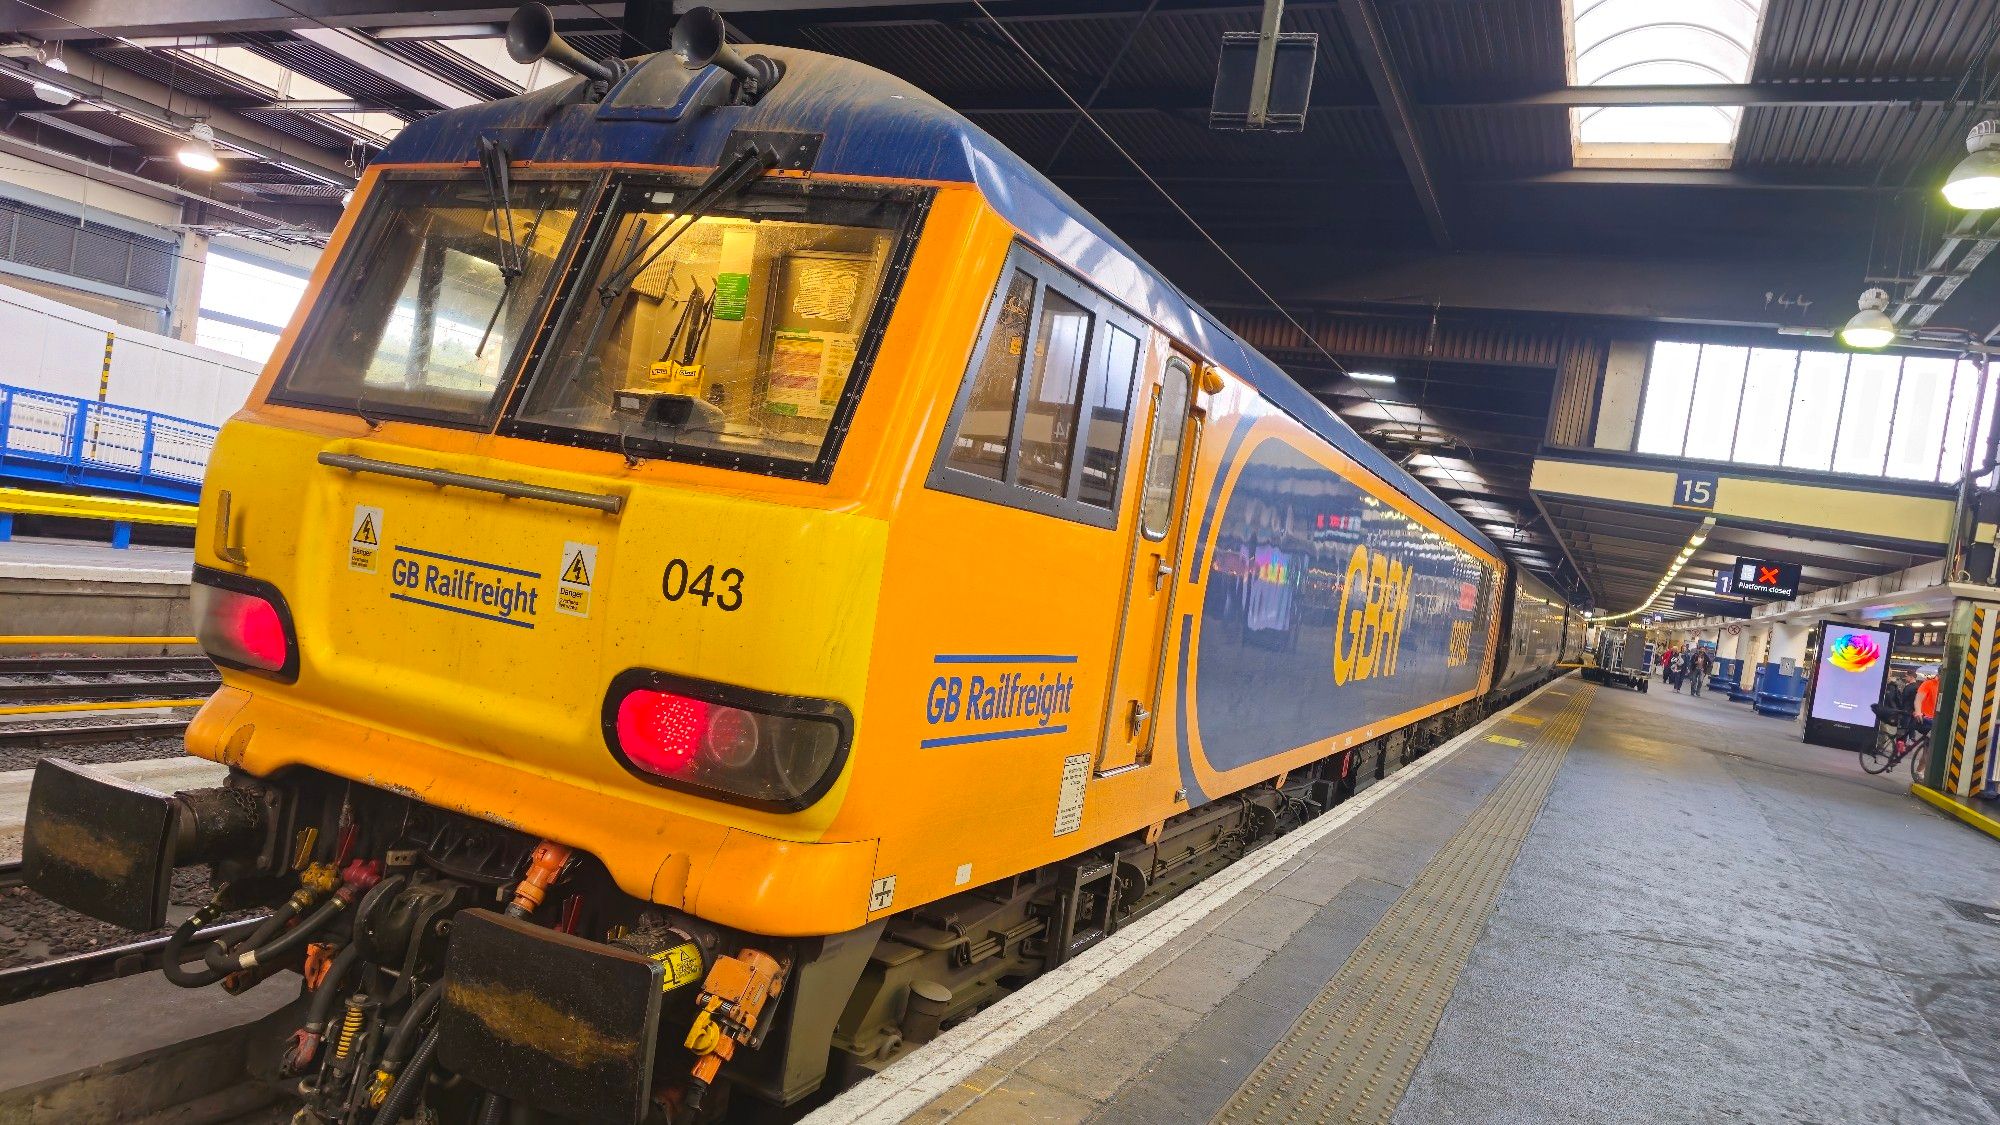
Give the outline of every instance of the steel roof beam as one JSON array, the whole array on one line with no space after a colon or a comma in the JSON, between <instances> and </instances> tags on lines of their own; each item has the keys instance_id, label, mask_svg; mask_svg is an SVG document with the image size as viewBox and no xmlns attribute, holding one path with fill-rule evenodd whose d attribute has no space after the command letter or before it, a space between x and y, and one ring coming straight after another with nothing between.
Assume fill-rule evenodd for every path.
<instances>
[{"instance_id":1,"label":"steel roof beam","mask_svg":"<svg viewBox=\"0 0 2000 1125\"><path fill-rule=\"evenodd\" d=\"M1605 86L1569 86L1521 96L1441 98L1423 103L1426 108L1520 108L1543 107L1576 108L1602 107L1745 106L1841 106L1939 104L1953 100L1955 83L1948 80L1900 80L1866 81L1847 80L1826 82Z\"/></svg>"},{"instance_id":2,"label":"steel roof beam","mask_svg":"<svg viewBox=\"0 0 2000 1125\"><path fill-rule=\"evenodd\" d=\"M22 35L41 41L108 38L126 40L190 35L327 28L387 27L450 24L505 24L519 4L484 0L434 0L419 9L399 0L286 0L282 6L267 0L206 0L198 6L185 0L40 0L33 6L22 3L0 4L0 33ZM550 3L558 21L606 22L592 10L598 4Z\"/></svg>"},{"instance_id":3,"label":"steel roof beam","mask_svg":"<svg viewBox=\"0 0 2000 1125\"><path fill-rule=\"evenodd\" d=\"M318 27L295 29L294 34L445 109L464 108L482 103L486 100L387 51L355 31Z\"/></svg>"},{"instance_id":4,"label":"steel roof beam","mask_svg":"<svg viewBox=\"0 0 2000 1125\"><path fill-rule=\"evenodd\" d=\"M101 108L175 134L184 134L197 120L206 120L214 130L217 145L335 186L352 187L357 181L352 172L336 163L323 152L275 130L246 121L211 104L173 92L171 98L178 110L165 110L171 91L164 85L84 56L75 58L73 72L59 71L31 59L0 56L0 71L30 83L41 82L63 89Z\"/></svg>"},{"instance_id":5,"label":"steel roof beam","mask_svg":"<svg viewBox=\"0 0 2000 1125\"><path fill-rule=\"evenodd\" d=\"M1425 218L1433 242L1439 249L1452 249L1453 241L1445 214L1440 186L1432 171L1432 161L1424 143L1419 121L1387 42L1383 26L1373 0L1344 0L1339 7L1353 50L1367 76Z\"/></svg>"},{"instance_id":6,"label":"steel roof beam","mask_svg":"<svg viewBox=\"0 0 2000 1125\"><path fill-rule=\"evenodd\" d=\"M298 225L291 221L241 205L220 200L67 152L41 145L0 132L0 151L53 166L93 181L123 188L154 198L174 202L187 201L214 209L219 214L235 217L276 232ZM324 218L327 231L338 217L338 208L326 208ZM323 238L325 231L315 230Z\"/></svg>"}]
</instances>

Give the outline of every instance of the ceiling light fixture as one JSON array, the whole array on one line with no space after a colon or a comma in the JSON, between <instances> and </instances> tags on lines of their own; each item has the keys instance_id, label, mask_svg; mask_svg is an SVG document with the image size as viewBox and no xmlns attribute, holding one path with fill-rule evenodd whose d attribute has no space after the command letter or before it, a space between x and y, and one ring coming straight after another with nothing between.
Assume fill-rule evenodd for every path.
<instances>
[{"instance_id":1,"label":"ceiling light fixture","mask_svg":"<svg viewBox=\"0 0 2000 1125\"><path fill-rule=\"evenodd\" d=\"M1386 373L1360 371L1348 372L1351 378L1360 381L1384 384L1394 384L1397 380L1395 375Z\"/></svg>"},{"instance_id":2,"label":"ceiling light fixture","mask_svg":"<svg viewBox=\"0 0 2000 1125\"><path fill-rule=\"evenodd\" d=\"M216 152L213 128L205 122L197 122L190 128L187 140L176 153L179 163L191 169L202 172L213 172L219 168L220 162Z\"/></svg>"},{"instance_id":3,"label":"ceiling light fixture","mask_svg":"<svg viewBox=\"0 0 2000 1125\"><path fill-rule=\"evenodd\" d=\"M40 101L58 107L68 106L76 100L75 94L70 91L46 82L36 81L32 87L32 93ZM70 69L57 53L41 62L49 69L68 74Z\"/></svg>"},{"instance_id":4,"label":"ceiling light fixture","mask_svg":"<svg viewBox=\"0 0 2000 1125\"><path fill-rule=\"evenodd\" d=\"M1851 348L1873 350L1887 346L1895 340L1899 330L1898 325L1885 313L1890 299L1888 293L1880 288L1870 288L1861 295L1857 303L1859 310L1838 333L1840 342Z\"/></svg>"},{"instance_id":5,"label":"ceiling light fixture","mask_svg":"<svg viewBox=\"0 0 2000 1125\"><path fill-rule=\"evenodd\" d=\"M1699 546L1706 541L1716 522L1714 517L1706 517L1690 537L1688 544L1669 565L1654 589L1637 607L1624 613L1594 616L1589 619L1594 623L1612 622L1632 617L1651 610L1662 609L1674 582L1683 568Z\"/></svg>"},{"instance_id":6,"label":"ceiling light fixture","mask_svg":"<svg viewBox=\"0 0 2000 1125\"><path fill-rule=\"evenodd\" d=\"M1942 189L1945 200L1953 206L1965 210L1984 210L2000 207L2000 120L1989 119L1976 124L1969 133L1965 142L1968 153L1950 172Z\"/></svg>"}]
</instances>

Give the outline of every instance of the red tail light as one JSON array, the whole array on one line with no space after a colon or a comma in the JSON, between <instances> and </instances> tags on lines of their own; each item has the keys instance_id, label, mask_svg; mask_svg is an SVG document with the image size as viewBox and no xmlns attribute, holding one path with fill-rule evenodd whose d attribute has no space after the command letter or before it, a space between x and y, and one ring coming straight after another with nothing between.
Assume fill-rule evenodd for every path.
<instances>
[{"instance_id":1,"label":"red tail light","mask_svg":"<svg viewBox=\"0 0 2000 1125\"><path fill-rule=\"evenodd\" d=\"M832 784L848 743L851 721L845 708L836 703L756 692L644 670L632 670L618 676L606 698L603 726L608 747L632 773L654 784L693 791L736 803L782 811L802 809L823 795Z\"/></svg>"},{"instance_id":2,"label":"red tail light","mask_svg":"<svg viewBox=\"0 0 2000 1125\"><path fill-rule=\"evenodd\" d=\"M642 770L662 776L676 776L691 766L708 724L709 705L703 701L678 695L641 689L627 694L619 703L616 722L618 744L633 764Z\"/></svg>"},{"instance_id":3,"label":"red tail light","mask_svg":"<svg viewBox=\"0 0 2000 1125\"><path fill-rule=\"evenodd\" d=\"M288 682L297 676L297 647L289 613L281 593L266 583L197 566L191 593L198 638L204 651L219 665L272 675Z\"/></svg>"}]
</instances>

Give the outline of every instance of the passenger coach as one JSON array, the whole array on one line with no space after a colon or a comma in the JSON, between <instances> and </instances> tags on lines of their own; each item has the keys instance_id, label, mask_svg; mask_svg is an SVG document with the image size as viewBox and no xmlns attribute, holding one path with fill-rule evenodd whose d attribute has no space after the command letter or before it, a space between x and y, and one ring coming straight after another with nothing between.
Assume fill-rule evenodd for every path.
<instances>
[{"instance_id":1,"label":"passenger coach","mask_svg":"<svg viewBox=\"0 0 2000 1125\"><path fill-rule=\"evenodd\" d=\"M1328 807L1549 671L1575 637L1560 596L1509 571L1489 540L1183 295L1018 157L921 91L851 61L770 46L736 59L698 12L673 56L602 65L565 85L412 123L371 168L249 405L221 433L202 506L195 588L201 635L225 680L188 732L190 751L233 767L228 788L171 797L119 788L65 762L40 767L27 831L27 878L50 897L133 926L159 926L171 867L206 861L224 893L177 934L177 982L250 984L279 968L310 966L315 985L287 1063L331 1119L518 1103L589 1120L720 1116L733 1096L786 1105L875 1068L1265 839ZM235 949L194 936L221 909L263 903L283 915ZM535 5L512 28L524 56L560 48ZM467 1081L426 1088L431 1066Z\"/></svg>"}]
</instances>

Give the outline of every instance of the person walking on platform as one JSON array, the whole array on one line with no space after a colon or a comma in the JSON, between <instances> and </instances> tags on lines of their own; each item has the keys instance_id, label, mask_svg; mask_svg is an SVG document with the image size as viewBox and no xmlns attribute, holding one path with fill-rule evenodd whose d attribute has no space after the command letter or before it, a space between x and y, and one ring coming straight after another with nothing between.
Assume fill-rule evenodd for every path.
<instances>
[{"instance_id":1,"label":"person walking on platform","mask_svg":"<svg viewBox=\"0 0 2000 1125\"><path fill-rule=\"evenodd\" d=\"M1682 691L1685 678L1685 669L1686 657L1684 653L1676 652L1669 656L1667 668L1667 679L1677 694Z\"/></svg>"},{"instance_id":2,"label":"person walking on platform","mask_svg":"<svg viewBox=\"0 0 2000 1125\"><path fill-rule=\"evenodd\" d=\"M1707 674L1708 657L1704 649L1696 648L1690 651L1688 672L1690 697L1699 697Z\"/></svg>"}]
</instances>

